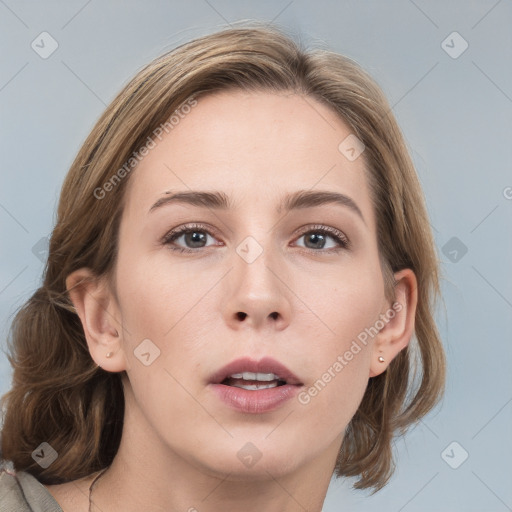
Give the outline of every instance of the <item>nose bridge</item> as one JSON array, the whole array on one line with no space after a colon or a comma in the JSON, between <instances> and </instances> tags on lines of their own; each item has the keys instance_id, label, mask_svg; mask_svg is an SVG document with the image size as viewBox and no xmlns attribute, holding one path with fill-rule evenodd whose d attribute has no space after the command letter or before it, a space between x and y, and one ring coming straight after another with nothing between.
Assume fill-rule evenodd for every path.
<instances>
[{"instance_id":1,"label":"nose bridge","mask_svg":"<svg viewBox=\"0 0 512 512\"><path fill-rule=\"evenodd\" d=\"M277 283L274 283L275 277L270 270L275 259L273 255L276 251L275 245L271 238L270 234L258 235L249 235L236 247L235 268L237 277L244 285L250 293L254 295L263 294L269 295L272 287Z\"/></svg>"},{"instance_id":2,"label":"nose bridge","mask_svg":"<svg viewBox=\"0 0 512 512\"><path fill-rule=\"evenodd\" d=\"M237 245L233 254L233 269L229 276L228 296L225 312L228 322L234 322L238 324L241 320L255 327L261 327L270 322L277 323L281 328L289 322L290 310L290 299L288 289L284 284L286 273L286 265L280 261L278 245L274 239L272 232L265 223L258 223L258 228L250 230L248 235Z\"/></svg>"}]
</instances>

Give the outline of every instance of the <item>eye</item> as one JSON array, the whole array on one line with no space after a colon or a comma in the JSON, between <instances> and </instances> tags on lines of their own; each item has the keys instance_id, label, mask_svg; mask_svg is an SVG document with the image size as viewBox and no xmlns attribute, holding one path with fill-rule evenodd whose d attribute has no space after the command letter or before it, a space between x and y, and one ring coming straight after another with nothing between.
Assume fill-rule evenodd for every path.
<instances>
[{"instance_id":1,"label":"eye","mask_svg":"<svg viewBox=\"0 0 512 512\"><path fill-rule=\"evenodd\" d=\"M196 224L191 225L187 225L174 229L164 236L162 241L165 245L169 245L172 250L180 252L186 252L190 253L197 252L196 250L206 247L206 243L208 236L212 237L211 232L202 225ZM176 246L175 242L182 237L185 244L190 244L192 247L182 247Z\"/></svg>"},{"instance_id":2,"label":"eye","mask_svg":"<svg viewBox=\"0 0 512 512\"><path fill-rule=\"evenodd\" d=\"M350 243L347 237L340 231L334 228L320 225L309 227L308 226L307 231L303 231L299 238L305 238L306 244L309 244L305 248L314 252L319 252L319 250L324 250L320 252L337 252L344 249L348 249L350 247ZM326 240L330 239L335 241L335 245L326 249Z\"/></svg>"}]
</instances>

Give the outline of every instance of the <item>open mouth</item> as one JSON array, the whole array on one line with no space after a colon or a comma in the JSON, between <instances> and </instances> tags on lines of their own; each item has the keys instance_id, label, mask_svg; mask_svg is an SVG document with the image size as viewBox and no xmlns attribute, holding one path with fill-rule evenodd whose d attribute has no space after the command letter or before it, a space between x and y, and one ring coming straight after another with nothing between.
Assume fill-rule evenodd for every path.
<instances>
[{"instance_id":1,"label":"open mouth","mask_svg":"<svg viewBox=\"0 0 512 512\"><path fill-rule=\"evenodd\" d=\"M236 359L217 371L208 378L212 390L221 400L225 405L242 413L255 414L261 414L274 411L296 396L300 387L304 385L288 368L278 361L268 356L258 361L248 357L243 357Z\"/></svg>"},{"instance_id":2,"label":"open mouth","mask_svg":"<svg viewBox=\"0 0 512 512\"><path fill-rule=\"evenodd\" d=\"M282 386L286 384L286 381L275 374L271 373L262 373L245 372L241 373L236 373L229 376L224 379L221 384L229 386L241 388L247 390L252 390L267 389Z\"/></svg>"}]
</instances>

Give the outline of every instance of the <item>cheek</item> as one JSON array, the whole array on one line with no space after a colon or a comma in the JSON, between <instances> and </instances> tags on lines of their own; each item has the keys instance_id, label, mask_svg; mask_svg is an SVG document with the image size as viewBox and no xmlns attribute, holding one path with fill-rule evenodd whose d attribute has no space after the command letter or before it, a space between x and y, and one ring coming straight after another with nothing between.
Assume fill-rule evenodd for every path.
<instances>
[{"instance_id":1,"label":"cheek","mask_svg":"<svg viewBox=\"0 0 512 512\"><path fill-rule=\"evenodd\" d=\"M126 253L119 259L117 270L118 291L123 319L130 334L139 337L153 337L161 341L172 333L178 324L186 320L186 315L207 292L210 286L186 265L169 265L170 258L164 249L154 258L146 254Z\"/></svg>"},{"instance_id":2,"label":"cheek","mask_svg":"<svg viewBox=\"0 0 512 512\"><path fill-rule=\"evenodd\" d=\"M306 417L309 417L312 422L313 431L323 431L327 437L341 434L356 412L362 399L368 383L371 352L369 347L357 342L357 338L350 336L328 346L321 356L317 358L313 355L311 364L315 364L315 372L311 373L313 377L305 386L299 395L298 400Z\"/></svg>"},{"instance_id":3,"label":"cheek","mask_svg":"<svg viewBox=\"0 0 512 512\"><path fill-rule=\"evenodd\" d=\"M350 348L351 341L366 329L372 326L378 320L384 297L384 289L382 277L378 263L365 258L358 259L354 261L346 261L337 268L332 268L327 275L323 269L319 269L317 273L310 271L295 278L293 289L303 301L308 314L302 315L310 317L308 322L311 326L309 334L310 339L322 340L323 349L319 352L332 358L334 354L342 353ZM297 323L304 323L304 319L296 318Z\"/></svg>"},{"instance_id":4,"label":"cheek","mask_svg":"<svg viewBox=\"0 0 512 512\"><path fill-rule=\"evenodd\" d=\"M313 377L299 397L299 403L306 407L319 425L324 422L334 427L339 426L340 430L347 424L355 413L361 401L368 383L374 333L372 329L378 320L383 297L382 276L377 272L366 267L365 271L345 273L342 268L338 275L330 281L338 284L324 287L323 292L309 290L308 303L322 322L314 321L315 328L309 331L308 338L315 341L313 346L303 346L308 354L309 373Z\"/></svg>"},{"instance_id":5,"label":"cheek","mask_svg":"<svg viewBox=\"0 0 512 512\"><path fill-rule=\"evenodd\" d=\"M153 258L145 254L120 252L117 268L117 286L124 331L123 343L127 362L127 371L134 386L134 391L141 399L141 404L147 401L147 397L155 397L156 402L163 400L162 405L179 407L182 399L184 404L190 401L190 396L183 394L183 389L179 384L190 379L191 368L200 367L205 357L205 346L211 338L211 328L218 313L214 294L209 293L219 279L218 275L208 276L189 263L171 265L169 256L163 250ZM165 397L161 395L162 385L165 390Z\"/></svg>"},{"instance_id":6,"label":"cheek","mask_svg":"<svg viewBox=\"0 0 512 512\"><path fill-rule=\"evenodd\" d=\"M208 420L200 407L194 407L195 403L186 391L190 386L186 383L198 352L194 351L196 334L195 305L211 285L207 286L197 276L183 270L169 269L170 265L160 255L152 260L144 254L124 253L117 262L117 286L124 331L123 346L127 362L127 373L138 407L143 411L146 418L163 430L168 429L170 424L175 433L187 430L180 422L172 422L176 416L187 417L191 421L204 422Z\"/></svg>"}]
</instances>

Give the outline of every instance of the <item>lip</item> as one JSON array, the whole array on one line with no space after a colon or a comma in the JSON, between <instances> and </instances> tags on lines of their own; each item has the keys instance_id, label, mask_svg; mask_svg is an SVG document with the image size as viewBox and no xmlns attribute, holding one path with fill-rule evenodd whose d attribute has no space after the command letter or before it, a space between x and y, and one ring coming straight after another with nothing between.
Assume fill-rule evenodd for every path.
<instances>
[{"instance_id":1,"label":"lip","mask_svg":"<svg viewBox=\"0 0 512 512\"><path fill-rule=\"evenodd\" d=\"M280 377L280 379L285 380L287 385L302 385L302 382L286 367L275 359L268 357L266 357L258 361L245 357L233 361L221 369L211 376L210 383L215 384L219 384L226 378L233 374L245 372L262 373L272 373Z\"/></svg>"},{"instance_id":2,"label":"lip","mask_svg":"<svg viewBox=\"0 0 512 512\"><path fill-rule=\"evenodd\" d=\"M241 358L233 361L211 376L209 385L216 395L227 405L241 412L256 414L273 411L298 394L299 390L303 385L295 375L287 368L276 360L267 357L257 361L247 358ZM287 383L273 388L254 390L247 390L222 384L224 379L235 373L241 373L245 371L256 373L274 373Z\"/></svg>"}]
</instances>

